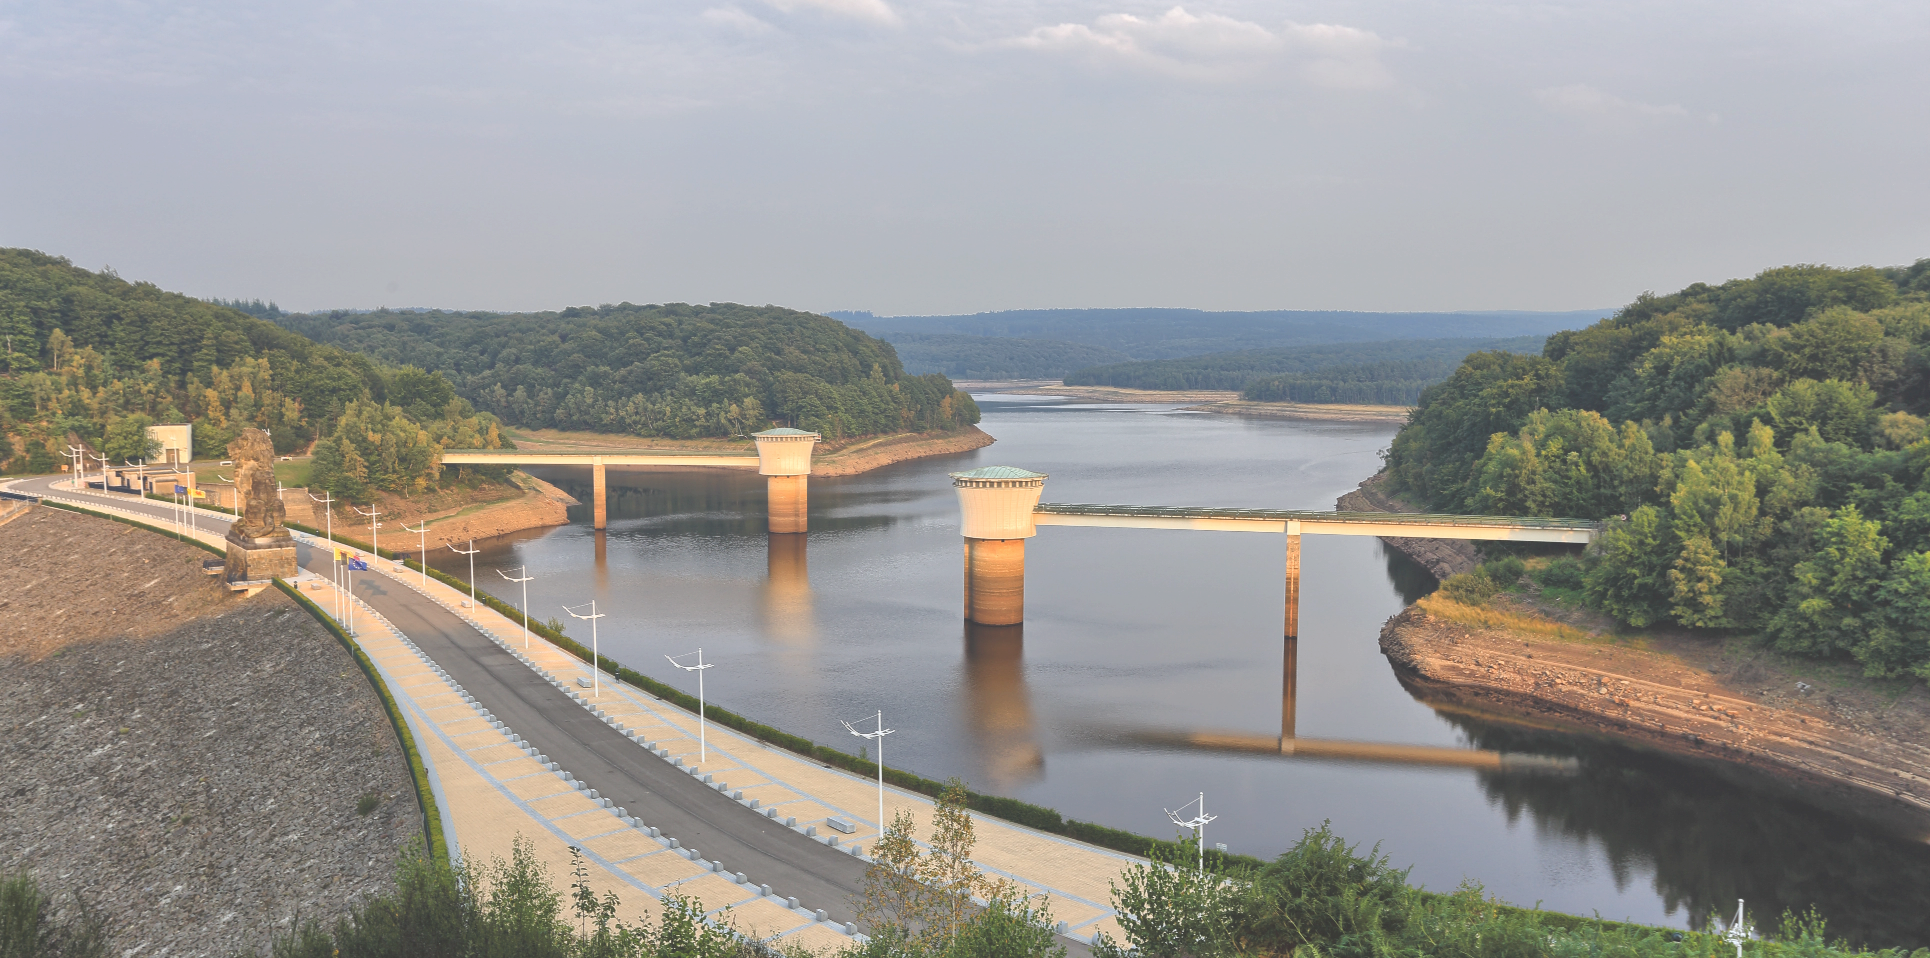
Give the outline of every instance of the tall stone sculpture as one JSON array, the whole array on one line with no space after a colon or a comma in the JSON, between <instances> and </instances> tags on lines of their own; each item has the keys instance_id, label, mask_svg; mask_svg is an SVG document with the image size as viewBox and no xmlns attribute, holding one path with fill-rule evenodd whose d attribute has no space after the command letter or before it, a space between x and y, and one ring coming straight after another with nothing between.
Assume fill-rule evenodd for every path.
<instances>
[{"instance_id":1,"label":"tall stone sculpture","mask_svg":"<svg viewBox=\"0 0 1930 958\"><path fill-rule=\"evenodd\" d=\"M275 454L267 432L249 427L228 445L228 457L236 464L235 485L241 505L241 518L233 523L227 536L226 580L235 588L260 587L275 577L293 578L297 573L296 548L291 533L283 526L286 514L273 469Z\"/></svg>"}]
</instances>

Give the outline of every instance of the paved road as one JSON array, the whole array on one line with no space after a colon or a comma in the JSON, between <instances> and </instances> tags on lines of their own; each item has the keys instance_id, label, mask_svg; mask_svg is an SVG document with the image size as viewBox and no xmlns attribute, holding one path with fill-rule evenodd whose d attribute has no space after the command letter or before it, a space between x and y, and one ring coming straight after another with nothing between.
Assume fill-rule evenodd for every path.
<instances>
[{"instance_id":1,"label":"paved road","mask_svg":"<svg viewBox=\"0 0 1930 958\"><path fill-rule=\"evenodd\" d=\"M633 815L690 848L811 909L825 909L834 920L854 921L852 902L867 864L751 812L629 741L454 614L384 575L356 576L354 594L377 610L496 716L542 752ZM173 512L170 505L121 494L81 493L52 485L65 479L34 479L14 484L15 491L109 501L123 509L147 513L166 523ZM328 553L301 545L297 558L303 567L329 575ZM196 518L206 528L225 530L228 520L203 511Z\"/></svg>"}]
</instances>

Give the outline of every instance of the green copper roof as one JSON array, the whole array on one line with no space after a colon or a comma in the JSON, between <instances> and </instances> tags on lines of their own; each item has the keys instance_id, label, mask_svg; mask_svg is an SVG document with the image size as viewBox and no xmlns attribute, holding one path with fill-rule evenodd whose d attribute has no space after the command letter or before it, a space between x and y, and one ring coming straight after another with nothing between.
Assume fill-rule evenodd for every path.
<instances>
[{"instance_id":1,"label":"green copper roof","mask_svg":"<svg viewBox=\"0 0 1930 958\"><path fill-rule=\"evenodd\" d=\"M1029 479L1045 479L1048 475L1010 466L988 466L964 472L950 474L953 479L1016 480Z\"/></svg>"},{"instance_id":2,"label":"green copper roof","mask_svg":"<svg viewBox=\"0 0 1930 958\"><path fill-rule=\"evenodd\" d=\"M753 434L753 437L776 437L799 436L815 436L819 434L789 427L779 427Z\"/></svg>"}]
</instances>

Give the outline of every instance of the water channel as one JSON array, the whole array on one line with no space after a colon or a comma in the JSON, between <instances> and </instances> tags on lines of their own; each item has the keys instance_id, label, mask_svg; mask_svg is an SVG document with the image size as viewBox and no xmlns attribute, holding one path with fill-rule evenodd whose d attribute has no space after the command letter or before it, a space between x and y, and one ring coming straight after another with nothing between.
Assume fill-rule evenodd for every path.
<instances>
[{"instance_id":1,"label":"water channel","mask_svg":"<svg viewBox=\"0 0 1930 958\"><path fill-rule=\"evenodd\" d=\"M1375 642L1381 623L1434 585L1427 573L1372 538L1306 536L1294 725L1299 737L1536 753L1577 759L1571 774L1460 769L1224 753L1150 745L1148 734L1210 730L1278 737L1283 722L1282 537L1258 534L1047 528L1027 545L1026 623L1021 630L972 630L961 622L961 550L956 499L946 473L996 463L1047 472L1046 501L1325 509L1377 468L1393 426L1283 422L1183 412L1168 407L1067 404L1050 398L980 396L993 446L970 454L906 463L851 478L813 478L809 536L766 536L761 478L743 473L611 473L610 529L594 534L582 509L571 525L479 543L478 584L514 603L521 596L494 572L528 565L533 616L568 620L572 637L589 636L560 606L599 599L603 653L666 682L690 684L664 657L704 648L710 701L802 736L858 751L839 721L885 712L889 764L1058 809L1068 816L1164 837L1175 833L1164 812L1206 792L1209 843L1269 858L1324 820L1349 839L1380 848L1426 887L1448 891L1467 879L1516 904L1689 928L1732 912L1739 896L1765 921L1815 902L1838 933L1876 944L1930 945L1930 850L1817 806L1761 777L1675 759L1597 739L1438 712L1406 692ZM588 501L587 476L559 469L547 476ZM438 566L465 577L468 563L444 550Z\"/></svg>"}]
</instances>

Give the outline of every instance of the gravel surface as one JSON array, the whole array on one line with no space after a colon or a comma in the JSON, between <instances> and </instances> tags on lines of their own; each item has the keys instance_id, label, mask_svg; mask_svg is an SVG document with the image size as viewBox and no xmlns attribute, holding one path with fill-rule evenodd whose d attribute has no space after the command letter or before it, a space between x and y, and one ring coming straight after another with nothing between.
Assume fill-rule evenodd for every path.
<instances>
[{"instance_id":1,"label":"gravel surface","mask_svg":"<svg viewBox=\"0 0 1930 958\"><path fill-rule=\"evenodd\" d=\"M387 889L399 851L422 831L405 757L374 691L347 651L306 613L275 589L242 599L199 571L206 552L156 534L103 519L38 508L0 528L0 567L10 581L0 599L0 809L0 871L28 867L65 907L79 891L113 918L113 953L151 955L265 953L270 939L299 917L331 922L353 902ZM366 794L374 808L357 809Z\"/></svg>"}]
</instances>

